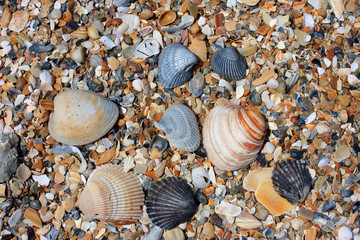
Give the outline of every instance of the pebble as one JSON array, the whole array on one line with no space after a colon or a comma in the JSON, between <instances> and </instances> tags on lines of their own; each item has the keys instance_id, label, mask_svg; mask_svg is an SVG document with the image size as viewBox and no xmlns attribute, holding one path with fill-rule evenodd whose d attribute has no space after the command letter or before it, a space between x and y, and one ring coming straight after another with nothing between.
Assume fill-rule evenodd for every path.
<instances>
[{"instance_id":1,"label":"pebble","mask_svg":"<svg viewBox=\"0 0 360 240\"><path fill-rule=\"evenodd\" d=\"M206 222L203 227L203 231L202 232L205 236L206 239L212 239L214 237L215 233L215 228L213 224L209 222Z\"/></svg>"},{"instance_id":2,"label":"pebble","mask_svg":"<svg viewBox=\"0 0 360 240\"><path fill-rule=\"evenodd\" d=\"M298 214L299 216L309 220L313 220L314 216L314 212L306 209L307 208L301 207L298 212Z\"/></svg>"},{"instance_id":3,"label":"pebble","mask_svg":"<svg viewBox=\"0 0 360 240\"><path fill-rule=\"evenodd\" d=\"M41 204L39 200L32 200L30 203L30 205L33 209L38 210L40 210L41 206Z\"/></svg>"},{"instance_id":4,"label":"pebble","mask_svg":"<svg viewBox=\"0 0 360 240\"><path fill-rule=\"evenodd\" d=\"M279 87L279 83L276 79L272 78L266 83L269 88L276 89Z\"/></svg>"},{"instance_id":5,"label":"pebble","mask_svg":"<svg viewBox=\"0 0 360 240\"><path fill-rule=\"evenodd\" d=\"M267 153L272 154L275 150L275 146L274 144L270 142L266 142L264 146L264 149Z\"/></svg>"},{"instance_id":6,"label":"pebble","mask_svg":"<svg viewBox=\"0 0 360 240\"><path fill-rule=\"evenodd\" d=\"M38 43L34 43L29 49L30 52L42 53L43 52L48 52L52 51L54 47L53 45L49 43L50 44L45 45Z\"/></svg>"},{"instance_id":7,"label":"pebble","mask_svg":"<svg viewBox=\"0 0 360 240\"><path fill-rule=\"evenodd\" d=\"M261 100L260 94L256 91L252 91L249 96L250 101L255 105L259 105L257 106L261 105L262 101Z\"/></svg>"},{"instance_id":8,"label":"pebble","mask_svg":"<svg viewBox=\"0 0 360 240\"><path fill-rule=\"evenodd\" d=\"M49 18L52 19L60 19L62 17L62 13L60 9L55 9L49 14Z\"/></svg>"},{"instance_id":9,"label":"pebble","mask_svg":"<svg viewBox=\"0 0 360 240\"><path fill-rule=\"evenodd\" d=\"M190 93L195 97L197 97L202 96L205 85L205 80L204 76L201 72L197 72L189 82L189 89Z\"/></svg>"},{"instance_id":10,"label":"pebble","mask_svg":"<svg viewBox=\"0 0 360 240\"><path fill-rule=\"evenodd\" d=\"M140 92L143 90L143 84L142 80L138 79L135 79L132 83L133 88L137 91Z\"/></svg>"},{"instance_id":11,"label":"pebble","mask_svg":"<svg viewBox=\"0 0 360 240\"><path fill-rule=\"evenodd\" d=\"M339 240L351 240L353 238L353 234L350 228L346 226L342 226L339 230L338 232L338 236Z\"/></svg>"},{"instance_id":12,"label":"pebble","mask_svg":"<svg viewBox=\"0 0 360 240\"><path fill-rule=\"evenodd\" d=\"M295 148L291 148L293 149L290 149L290 156L295 159L298 160L302 159L304 152L299 150Z\"/></svg>"},{"instance_id":13,"label":"pebble","mask_svg":"<svg viewBox=\"0 0 360 240\"><path fill-rule=\"evenodd\" d=\"M335 201L331 200L326 200L322 207L322 212L328 212L335 208L336 204Z\"/></svg>"},{"instance_id":14,"label":"pebble","mask_svg":"<svg viewBox=\"0 0 360 240\"><path fill-rule=\"evenodd\" d=\"M352 190L348 190L342 189L341 192L342 197L351 197L349 196L353 195L354 191Z\"/></svg>"},{"instance_id":15,"label":"pebble","mask_svg":"<svg viewBox=\"0 0 360 240\"><path fill-rule=\"evenodd\" d=\"M12 133L8 133L0 135L0 183L3 182L8 181L12 175L13 174L17 171L18 165L18 147L19 139L16 134Z\"/></svg>"},{"instance_id":16,"label":"pebble","mask_svg":"<svg viewBox=\"0 0 360 240\"><path fill-rule=\"evenodd\" d=\"M350 148L346 145L342 145L337 149L336 150L334 155L334 159L336 162L340 162L350 157Z\"/></svg>"},{"instance_id":17,"label":"pebble","mask_svg":"<svg viewBox=\"0 0 360 240\"><path fill-rule=\"evenodd\" d=\"M24 10L18 10L12 14L12 17L8 27L9 29L10 30L18 33L24 30L29 18L29 12Z\"/></svg>"},{"instance_id":18,"label":"pebble","mask_svg":"<svg viewBox=\"0 0 360 240\"><path fill-rule=\"evenodd\" d=\"M234 217L238 216L241 212L241 207L235 206L237 205L232 204L222 201L220 204L215 207L215 212L218 214L224 215L230 217Z\"/></svg>"},{"instance_id":19,"label":"pebble","mask_svg":"<svg viewBox=\"0 0 360 240\"><path fill-rule=\"evenodd\" d=\"M183 231L178 227L175 228L171 230L166 230L163 235L165 240L184 240L185 238Z\"/></svg>"}]
</instances>

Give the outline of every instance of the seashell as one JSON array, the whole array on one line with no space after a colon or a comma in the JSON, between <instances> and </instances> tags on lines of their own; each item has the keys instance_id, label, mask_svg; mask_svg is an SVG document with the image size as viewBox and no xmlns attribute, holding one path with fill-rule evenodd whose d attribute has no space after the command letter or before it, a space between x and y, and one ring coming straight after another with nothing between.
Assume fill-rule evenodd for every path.
<instances>
[{"instance_id":1,"label":"seashell","mask_svg":"<svg viewBox=\"0 0 360 240\"><path fill-rule=\"evenodd\" d=\"M116 122L119 115L118 106L104 97L93 92L81 90L69 90L59 93L54 100L54 112L51 114L48 126L49 131L52 137L59 142L70 145L84 145L95 141L105 135L113 126Z\"/></svg>"},{"instance_id":2,"label":"seashell","mask_svg":"<svg viewBox=\"0 0 360 240\"><path fill-rule=\"evenodd\" d=\"M192 68L197 62L197 57L190 51L184 46L180 44L169 44L164 48L160 54L158 66L159 78L160 83L166 88L173 88L181 85L188 81L192 73Z\"/></svg>"},{"instance_id":3,"label":"seashell","mask_svg":"<svg viewBox=\"0 0 360 240\"><path fill-rule=\"evenodd\" d=\"M329 0L329 2L330 2L334 12L335 16L339 19L342 17L344 10L344 0Z\"/></svg>"},{"instance_id":4,"label":"seashell","mask_svg":"<svg viewBox=\"0 0 360 240\"><path fill-rule=\"evenodd\" d=\"M90 26L87 31L88 36L93 39L97 39L100 38L99 32L98 31L95 27L91 26Z\"/></svg>"},{"instance_id":5,"label":"seashell","mask_svg":"<svg viewBox=\"0 0 360 240\"><path fill-rule=\"evenodd\" d=\"M211 61L211 65L213 70L221 76L228 80L239 80L243 79L246 75L247 63L246 58L237 51L235 47L230 46L219 50L212 55Z\"/></svg>"},{"instance_id":6,"label":"seashell","mask_svg":"<svg viewBox=\"0 0 360 240\"><path fill-rule=\"evenodd\" d=\"M181 240L185 239L185 237L183 232L178 226L177 228L173 228L175 229L165 231L163 235L165 240Z\"/></svg>"},{"instance_id":7,"label":"seashell","mask_svg":"<svg viewBox=\"0 0 360 240\"><path fill-rule=\"evenodd\" d=\"M130 72L138 73L141 72L142 68L140 64L134 61L128 61L127 70Z\"/></svg>"},{"instance_id":8,"label":"seashell","mask_svg":"<svg viewBox=\"0 0 360 240\"><path fill-rule=\"evenodd\" d=\"M254 160L262 147L265 137L266 125L265 120L259 111L255 109L246 109L238 105L231 103L227 103L217 106L209 113L205 120L203 130L203 143L210 161L218 168L229 171L236 170L246 166Z\"/></svg>"},{"instance_id":9,"label":"seashell","mask_svg":"<svg viewBox=\"0 0 360 240\"><path fill-rule=\"evenodd\" d=\"M1 18L1 26L3 29L8 27L8 26L10 22L12 17L12 13L9 7L5 5L3 6L3 10Z\"/></svg>"},{"instance_id":10,"label":"seashell","mask_svg":"<svg viewBox=\"0 0 360 240\"><path fill-rule=\"evenodd\" d=\"M237 0L241 3L243 3L249 6L254 6L261 0Z\"/></svg>"},{"instance_id":11,"label":"seashell","mask_svg":"<svg viewBox=\"0 0 360 240\"><path fill-rule=\"evenodd\" d=\"M71 50L70 55L73 60L78 63L84 63L85 60L86 50L84 47L77 47L79 48L75 48Z\"/></svg>"},{"instance_id":12,"label":"seashell","mask_svg":"<svg viewBox=\"0 0 360 240\"><path fill-rule=\"evenodd\" d=\"M150 37L146 39L137 46L135 51L134 56L137 58L146 59L155 55L158 55L160 52L160 43L156 40L155 39Z\"/></svg>"},{"instance_id":13,"label":"seashell","mask_svg":"<svg viewBox=\"0 0 360 240\"><path fill-rule=\"evenodd\" d=\"M71 33L71 38L74 39L82 39L86 40L88 37L87 29L84 27L79 27L77 30Z\"/></svg>"},{"instance_id":14,"label":"seashell","mask_svg":"<svg viewBox=\"0 0 360 240\"><path fill-rule=\"evenodd\" d=\"M273 169L272 167L267 167L263 168L259 168L249 172L247 176L244 178L243 185L244 189L248 190L249 191L256 191L256 190L260 183L266 180L271 180Z\"/></svg>"},{"instance_id":15,"label":"seashell","mask_svg":"<svg viewBox=\"0 0 360 240\"><path fill-rule=\"evenodd\" d=\"M204 188L208 186L210 182L209 174L207 172L203 167L198 167L194 169L192 169L192 183L193 183L195 187L202 188Z\"/></svg>"},{"instance_id":16,"label":"seashell","mask_svg":"<svg viewBox=\"0 0 360 240\"><path fill-rule=\"evenodd\" d=\"M259 227L263 225L262 224L259 220L249 213L243 211L237 216L235 222L238 227L246 229L254 229Z\"/></svg>"},{"instance_id":17,"label":"seashell","mask_svg":"<svg viewBox=\"0 0 360 240\"><path fill-rule=\"evenodd\" d=\"M176 18L176 13L172 11L165 11L159 18L159 24L162 26L168 25L174 22Z\"/></svg>"},{"instance_id":18,"label":"seashell","mask_svg":"<svg viewBox=\"0 0 360 240\"><path fill-rule=\"evenodd\" d=\"M196 150L200 144L200 135L195 115L192 110L188 107L184 105L180 104L175 104L167 109L163 115L159 123L159 129L165 132L167 136L169 143L173 146L182 150L191 152Z\"/></svg>"},{"instance_id":19,"label":"seashell","mask_svg":"<svg viewBox=\"0 0 360 240\"><path fill-rule=\"evenodd\" d=\"M235 217L239 215L242 211L241 207L235 205L224 201L223 201L215 207L215 212L218 214L223 215L229 217Z\"/></svg>"},{"instance_id":20,"label":"seashell","mask_svg":"<svg viewBox=\"0 0 360 240\"><path fill-rule=\"evenodd\" d=\"M193 39L189 47L189 50L195 54L201 61L206 62L207 60L207 51L206 42L204 41L199 40L195 38L196 39Z\"/></svg>"},{"instance_id":21,"label":"seashell","mask_svg":"<svg viewBox=\"0 0 360 240\"><path fill-rule=\"evenodd\" d=\"M155 177L158 178L162 176L164 172L166 166L166 162L168 161L164 160L161 163L154 168Z\"/></svg>"},{"instance_id":22,"label":"seashell","mask_svg":"<svg viewBox=\"0 0 360 240\"><path fill-rule=\"evenodd\" d=\"M178 226L178 225L191 219L196 212L199 203L194 192L188 183L184 180L180 178L176 177L168 177L158 182L154 183L149 190L146 202L147 212L149 217L154 224L164 229L172 229Z\"/></svg>"},{"instance_id":23,"label":"seashell","mask_svg":"<svg viewBox=\"0 0 360 240\"><path fill-rule=\"evenodd\" d=\"M92 218L116 225L120 225L133 223L142 217L142 208L144 204L144 194L137 178L132 174L123 172L123 168L118 165L108 164L97 168L92 172L85 187L80 196L78 202L78 206L82 212Z\"/></svg>"},{"instance_id":24,"label":"seashell","mask_svg":"<svg viewBox=\"0 0 360 240\"><path fill-rule=\"evenodd\" d=\"M286 199L292 204L296 204L299 202L304 202L308 195L312 185L312 178L309 170L306 165L296 160L292 160L288 159L280 162L275 167L272 176L272 180L274 188L279 195Z\"/></svg>"},{"instance_id":25,"label":"seashell","mask_svg":"<svg viewBox=\"0 0 360 240\"><path fill-rule=\"evenodd\" d=\"M165 26L161 27L161 30L171 33L179 31L186 28L190 26L194 23L195 18L193 16L187 15L183 15L181 19L181 23L178 26L174 27L167 27Z\"/></svg>"},{"instance_id":26,"label":"seashell","mask_svg":"<svg viewBox=\"0 0 360 240\"><path fill-rule=\"evenodd\" d=\"M147 19L151 19L154 15L154 13L149 9L145 9L141 11L139 15L140 19L147 20Z\"/></svg>"},{"instance_id":27,"label":"seashell","mask_svg":"<svg viewBox=\"0 0 360 240\"><path fill-rule=\"evenodd\" d=\"M17 169L17 177L23 182L24 182L30 177L32 173L30 169L25 164L21 164Z\"/></svg>"}]
</instances>

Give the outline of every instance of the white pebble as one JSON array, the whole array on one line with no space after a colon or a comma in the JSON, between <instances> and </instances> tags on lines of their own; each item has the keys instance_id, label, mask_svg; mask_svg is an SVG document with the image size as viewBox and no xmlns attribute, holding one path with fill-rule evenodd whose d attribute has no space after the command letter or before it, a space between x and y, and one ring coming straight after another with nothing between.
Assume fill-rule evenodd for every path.
<instances>
[{"instance_id":1,"label":"white pebble","mask_svg":"<svg viewBox=\"0 0 360 240\"><path fill-rule=\"evenodd\" d=\"M192 169L192 181L195 187L202 188L206 187L208 186L210 182L210 178L208 172L202 167L197 167L199 168Z\"/></svg>"},{"instance_id":2,"label":"white pebble","mask_svg":"<svg viewBox=\"0 0 360 240\"><path fill-rule=\"evenodd\" d=\"M345 34L346 33L346 29L343 27L339 27L337 30L339 34Z\"/></svg>"},{"instance_id":3,"label":"white pebble","mask_svg":"<svg viewBox=\"0 0 360 240\"><path fill-rule=\"evenodd\" d=\"M225 87L226 85L226 80L222 79L220 79L219 84L220 87Z\"/></svg>"},{"instance_id":4,"label":"white pebble","mask_svg":"<svg viewBox=\"0 0 360 240\"><path fill-rule=\"evenodd\" d=\"M275 146L274 144L270 142L266 142L265 147L264 145L264 149L267 153L272 154L275 150Z\"/></svg>"},{"instance_id":5,"label":"white pebble","mask_svg":"<svg viewBox=\"0 0 360 240\"><path fill-rule=\"evenodd\" d=\"M198 24L200 27L206 24L206 19L204 17L200 17L198 21Z\"/></svg>"},{"instance_id":6,"label":"white pebble","mask_svg":"<svg viewBox=\"0 0 360 240\"><path fill-rule=\"evenodd\" d=\"M331 66L331 61L327 58L326 57L323 59L325 64L327 67Z\"/></svg>"},{"instance_id":7,"label":"white pebble","mask_svg":"<svg viewBox=\"0 0 360 240\"><path fill-rule=\"evenodd\" d=\"M267 86L270 88L275 89L279 87L279 84L277 80L273 78L272 78L267 82Z\"/></svg>"},{"instance_id":8,"label":"white pebble","mask_svg":"<svg viewBox=\"0 0 360 240\"><path fill-rule=\"evenodd\" d=\"M353 236L352 232L350 228L346 226L344 226L340 228L338 232L338 236L339 240L351 240Z\"/></svg>"},{"instance_id":9,"label":"white pebble","mask_svg":"<svg viewBox=\"0 0 360 240\"><path fill-rule=\"evenodd\" d=\"M133 88L137 91L140 92L141 92L143 88L143 84L142 80L138 79L135 79L132 83Z\"/></svg>"},{"instance_id":10,"label":"white pebble","mask_svg":"<svg viewBox=\"0 0 360 240\"><path fill-rule=\"evenodd\" d=\"M310 114L305 121L306 124L308 124L312 122L316 119L317 115L316 112L314 112Z\"/></svg>"},{"instance_id":11,"label":"white pebble","mask_svg":"<svg viewBox=\"0 0 360 240\"><path fill-rule=\"evenodd\" d=\"M54 194L52 193L46 193L45 196L46 199L50 200L54 200Z\"/></svg>"},{"instance_id":12,"label":"white pebble","mask_svg":"<svg viewBox=\"0 0 360 240\"><path fill-rule=\"evenodd\" d=\"M330 160L331 159L324 157L326 158L322 158L320 161L319 160L318 167L323 167L329 164Z\"/></svg>"},{"instance_id":13,"label":"white pebble","mask_svg":"<svg viewBox=\"0 0 360 240\"><path fill-rule=\"evenodd\" d=\"M41 185L48 186L50 182L50 179L45 175L32 175L33 180L38 182L40 186Z\"/></svg>"},{"instance_id":14,"label":"white pebble","mask_svg":"<svg viewBox=\"0 0 360 240\"><path fill-rule=\"evenodd\" d=\"M351 65L351 72L352 72L356 71L359 67L359 64L357 62L353 62Z\"/></svg>"},{"instance_id":15,"label":"white pebble","mask_svg":"<svg viewBox=\"0 0 360 240\"><path fill-rule=\"evenodd\" d=\"M325 69L324 69L320 67L318 67L317 70L320 75L323 75L325 73Z\"/></svg>"},{"instance_id":16,"label":"white pebble","mask_svg":"<svg viewBox=\"0 0 360 240\"><path fill-rule=\"evenodd\" d=\"M279 41L278 46L277 44L278 49L285 49L285 47L286 47L284 42L283 41Z\"/></svg>"}]
</instances>

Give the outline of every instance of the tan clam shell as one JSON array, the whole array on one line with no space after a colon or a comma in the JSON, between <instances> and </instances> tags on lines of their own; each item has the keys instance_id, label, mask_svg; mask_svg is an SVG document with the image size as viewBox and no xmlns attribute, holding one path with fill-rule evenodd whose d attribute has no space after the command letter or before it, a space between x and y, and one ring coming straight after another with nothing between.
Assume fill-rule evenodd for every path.
<instances>
[{"instance_id":1,"label":"tan clam shell","mask_svg":"<svg viewBox=\"0 0 360 240\"><path fill-rule=\"evenodd\" d=\"M125 173L120 165L107 164L97 168L91 174L85 187L78 200L78 205L81 211L86 215L92 218L101 220L101 221L115 225L121 225L135 223L142 215L142 208L144 204L144 194L137 178L131 173Z\"/></svg>"},{"instance_id":2,"label":"tan clam shell","mask_svg":"<svg viewBox=\"0 0 360 240\"><path fill-rule=\"evenodd\" d=\"M176 13L172 11L168 11L164 12L160 17L159 20L159 24L162 26L168 25L174 22L176 18Z\"/></svg>"},{"instance_id":3,"label":"tan clam shell","mask_svg":"<svg viewBox=\"0 0 360 240\"><path fill-rule=\"evenodd\" d=\"M119 115L118 107L113 102L98 94L89 91L79 90L69 90L59 93L54 100L54 112L51 114L48 126L49 131L52 137L59 142L70 145L84 145L95 141L105 135L115 124Z\"/></svg>"},{"instance_id":4,"label":"tan clam shell","mask_svg":"<svg viewBox=\"0 0 360 240\"><path fill-rule=\"evenodd\" d=\"M230 171L239 169L248 165L255 159L263 144L265 136L266 126L265 120L259 111L255 109L246 109L238 105L231 103L224 103L213 108L206 118L203 129L203 141L209 160L217 167L223 170Z\"/></svg>"}]
</instances>

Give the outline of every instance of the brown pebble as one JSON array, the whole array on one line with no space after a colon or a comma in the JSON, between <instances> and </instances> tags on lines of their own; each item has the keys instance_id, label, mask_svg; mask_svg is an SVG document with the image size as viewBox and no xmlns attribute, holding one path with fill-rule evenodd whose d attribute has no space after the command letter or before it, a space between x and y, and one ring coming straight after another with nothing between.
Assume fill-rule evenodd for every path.
<instances>
[{"instance_id":1,"label":"brown pebble","mask_svg":"<svg viewBox=\"0 0 360 240\"><path fill-rule=\"evenodd\" d=\"M307 208L301 207L298 212L298 214L299 216L309 220L312 220L314 217L314 212L311 211L306 209Z\"/></svg>"}]
</instances>

